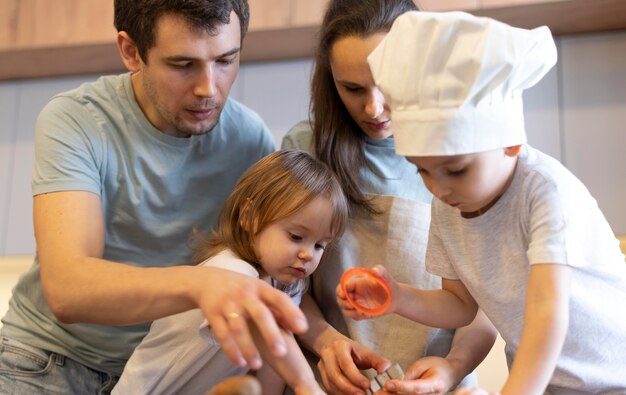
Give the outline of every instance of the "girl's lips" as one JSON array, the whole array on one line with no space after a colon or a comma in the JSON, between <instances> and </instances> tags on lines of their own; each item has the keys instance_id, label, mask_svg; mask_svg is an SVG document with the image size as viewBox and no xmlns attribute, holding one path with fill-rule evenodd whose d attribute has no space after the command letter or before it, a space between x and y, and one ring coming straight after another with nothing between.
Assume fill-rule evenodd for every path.
<instances>
[{"instance_id":1,"label":"girl's lips","mask_svg":"<svg viewBox=\"0 0 626 395\"><path fill-rule=\"evenodd\" d=\"M289 267L290 272L295 275L299 277L306 277L306 273L307 273L305 268L295 267Z\"/></svg>"}]
</instances>

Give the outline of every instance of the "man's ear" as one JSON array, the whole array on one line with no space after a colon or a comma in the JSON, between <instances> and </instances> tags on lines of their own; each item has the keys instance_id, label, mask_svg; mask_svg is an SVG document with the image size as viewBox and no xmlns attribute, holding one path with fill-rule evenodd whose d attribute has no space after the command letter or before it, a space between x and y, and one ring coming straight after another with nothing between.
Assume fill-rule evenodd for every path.
<instances>
[{"instance_id":1,"label":"man's ear","mask_svg":"<svg viewBox=\"0 0 626 395\"><path fill-rule=\"evenodd\" d=\"M522 145L515 145L517 146L513 146L505 148L505 155L510 157L514 157L518 155L521 149Z\"/></svg>"},{"instance_id":2,"label":"man's ear","mask_svg":"<svg viewBox=\"0 0 626 395\"><path fill-rule=\"evenodd\" d=\"M128 70L132 72L136 72L140 70L142 61L137 48L134 42L130 37L127 32L123 31L118 32L117 39L117 45L123 62Z\"/></svg>"}]
</instances>

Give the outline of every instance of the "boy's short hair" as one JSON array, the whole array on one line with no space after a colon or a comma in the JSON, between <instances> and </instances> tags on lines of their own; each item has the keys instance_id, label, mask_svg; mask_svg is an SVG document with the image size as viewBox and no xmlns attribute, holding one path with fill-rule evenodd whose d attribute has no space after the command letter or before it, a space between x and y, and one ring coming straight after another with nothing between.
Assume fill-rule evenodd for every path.
<instances>
[{"instance_id":1,"label":"boy's short hair","mask_svg":"<svg viewBox=\"0 0 626 395\"><path fill-rule=\"evenodd\" d=\"M397 154L407 156L431 156L454 155L481 152L526 143L523 114L522 91L536 84L556 63L557 55L556 48L549 29L545 26L531 30L515 28L489 18L478 17L462 12L433 13L425 12L408 12L398 18L387 36L369 56L368 61L376 83L384 94L391 110Z\"/></svg>"},{"instance_id":2,"label":"boy's short hair","mask_svg":"<svg viewBox=\"0 0 626 395\"><path fill-rule=\"evenodd\" d=\"M199 29L203 29L211 33L215 31L219 25L230 23L230 15L233 10L239 18L242 41L247 31L249 20L249 6L247 0L114 0L114 24L118 32L126 31L137 47L141 59L146 63L148 50L154 45L156 23L161 16L168 14L181 16L192 26Z\"/></svg>"}]
</instances>

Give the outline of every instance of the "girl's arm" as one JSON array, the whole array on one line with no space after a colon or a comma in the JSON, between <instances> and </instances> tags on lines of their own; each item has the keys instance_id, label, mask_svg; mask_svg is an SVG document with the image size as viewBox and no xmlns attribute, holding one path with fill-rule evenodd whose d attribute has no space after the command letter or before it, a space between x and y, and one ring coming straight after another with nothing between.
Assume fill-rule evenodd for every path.
<instances>
[{"instance_id":1,"label":"girl's arm","mask_svg":"<svg viewBox=\"0 0 626 395\"><path fill-rule=\"evenodd\" d=\"M298 336L300 342L319 357L318 369L324 386L329 393L347 393L351 394L362 393L370 387L370 380L361 373L360 369L374 368L380 373L391 365L390 361L359 343L345 336L330 325L325 319L316 302L311 295L307 293L303 297L300 306L309 322L309 330L305 333Z\"/></svg>"},{"instance_id":2,"label":"girl's arm","mask_svg":"<svg viewBox=\"0 0 626 395\"><path fill-rule=\"evenodd\" d=\"M250 319L249 322L250 330L255 343L261 354L263 360L267 362L275 373L261 370L257 376L261 383L264 394L282 393L285 383L291 387L296 395L325 394L319 386L312 371L301 350L294 338L292 334L281 329L281 333L286 347L286 354L281 357L276 357L268 348L260 332Z\"/></svg>"},{"instance_id":3,"label":"girl's arm","mask_svg":"<svg viewBox=\"0 0 626 395\"><path fill-rule=\"evenodd\" d=\"M285 387L285 382L274 370L269 363L267 363L254 373L255 377L259 380L261 387L261 394L283 394Z\"/></svg>"},{"instance_id":4,"label":"girl's arm","mask_svg":"<svg viewBox=\"0 0 626 395\"><path fill-rule=\"evenodd\" d=\"M502 395L513 395L522 394L526 395L543 394L551 378L565 339L569 322L569 305L571 274L571 268L565 265L547 264L535 264L531 266L526 296L524 325L518 350L508 378L502 390Z\"/></svg>"}]
</instances>

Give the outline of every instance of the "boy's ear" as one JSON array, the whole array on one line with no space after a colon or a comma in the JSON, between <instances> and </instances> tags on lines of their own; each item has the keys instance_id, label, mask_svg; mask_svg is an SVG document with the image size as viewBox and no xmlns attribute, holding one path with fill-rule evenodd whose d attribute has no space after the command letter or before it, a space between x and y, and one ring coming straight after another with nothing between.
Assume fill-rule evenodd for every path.
<instances>
[{"instance_id":1,"label":"boy's ear","mask_svg":"<svg viewBox=\"0 0 626 395\"><path fill-rule=\"evenodd\" d=\"M123 62L128 70L132 72L140 71L142 61L139 55L138 50L134 42L130 37L126 31L120 31L117 36L117 45Z\"/></svg>"},{"instance_id":2,"label":"boy's ear","mask_svg":"<svg viewBox=\"0 0 626 395\"><path fill-rule=\"evenodd\" d=\"M522 145L515 145L517 146L513 146L505 148L505 155L510 157L514 157L518 155L521 149Z\"/></svg>"}]
</instances>

